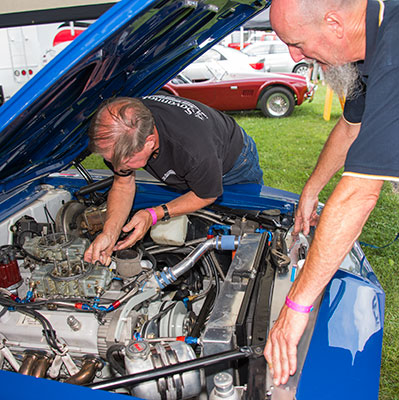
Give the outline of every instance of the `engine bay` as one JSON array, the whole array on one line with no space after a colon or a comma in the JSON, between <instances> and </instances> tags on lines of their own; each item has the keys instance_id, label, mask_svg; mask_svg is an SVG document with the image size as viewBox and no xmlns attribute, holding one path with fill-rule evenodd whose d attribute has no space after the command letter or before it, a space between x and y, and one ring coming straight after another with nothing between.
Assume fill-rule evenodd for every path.
<instances>
[{"instance_id":1,"label":"engine bay","mask_svg":"<svg viewBox=\"0 0 399 400\"><path fill-rule=\"evenodd\" d=\"M131 248L114 252L110 266L86 263L83 259L84 252L102 228L106 211L105 197L91 201L73 198L65 189L49 187L45 196L3 223L8 229L8 242L0 247L0 335L1 339L0 369L27 375L117 392L148 399L184 399L207 398L211 393L227 398L251 398L266 375L266 364L261 354L267 336L271 296L276 274L292 281L292 265L305 258L310 242L303 236L291 238L292 217L281 214L279 210L242 210L213 205L207 209L157 224L141 241Z\"/></svg>"}]
</instances>

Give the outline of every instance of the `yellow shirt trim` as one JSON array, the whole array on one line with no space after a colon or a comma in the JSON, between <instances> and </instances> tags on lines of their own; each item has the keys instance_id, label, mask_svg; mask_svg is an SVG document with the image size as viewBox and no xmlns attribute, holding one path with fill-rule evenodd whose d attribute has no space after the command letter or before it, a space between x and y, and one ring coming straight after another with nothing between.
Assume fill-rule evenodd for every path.
<instances>
[{"instance_id":1,"label":"yellow shirt trim","mask_svg":"<svg viewBox=\"0 0 399 400\"><path fill-rule=\"evenodd\" d=\"M348 176L366 179L377 180L391 181L395 181L399 182L399 177L387 176L380 175L376 175L357 173L353 172L345 171L342 176Z\"/></svg>"},{"instance_id":2,"label":"yellow shirt trim","mask_svg":"<svg viewBox=\"0 0 399 400\"><path fill-rule=\"evenodd\" d=\"M380 27L383 21L384 15L385 5L382 0L378 0L379 4L380 4L379 19L379 25Z\"/></svg>"},{"instance_id":3,"label":"yellow shirt trim","mask_svg":"<svg viewBox=\"0 0 399 400\"><path fill-rule=\"evenodd\" d=\"M353 126L357 125L361 125L361 122L358 122L356 123L348 121L344 116L343 114L342 116L341 116L348 125L353 125Z\"/></svg>"}]
</instances>

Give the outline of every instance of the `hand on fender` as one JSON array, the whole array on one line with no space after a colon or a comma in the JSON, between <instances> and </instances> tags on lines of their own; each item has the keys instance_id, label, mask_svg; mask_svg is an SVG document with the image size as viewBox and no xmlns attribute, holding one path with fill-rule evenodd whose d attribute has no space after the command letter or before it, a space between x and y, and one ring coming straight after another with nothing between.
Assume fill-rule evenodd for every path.
<instances>
[{"instance_id":1,"label":"hand on fender","mask_svg":"<svg viewBox=\"0 0 399 400\"><path fill-rule=\"evenodd\" d=\"M268 363L273 379L275 385L285 384L288 380L289 376L294 374L297 368L297 346L308 322L309 314L301 313L290 309L284 306L280 313L279 317L270 332L268 338L264 351L264 355Z\"/></svg>"},{"instance_id":2,"label":"hand on fender","mask_svg":"<svg viewBox=\"0 0 399 400\"><path fill-rule=\"evenodd\" d=\"M295 235L302 231L304 235L308 235L310 231L310 226L316 226L318 222L319 216L317 213L317 207L319 202L317 196L313 196L307 195L304 190L301 195L295 217L295 223L293 233Z\"/></svg>"}]
</instances>

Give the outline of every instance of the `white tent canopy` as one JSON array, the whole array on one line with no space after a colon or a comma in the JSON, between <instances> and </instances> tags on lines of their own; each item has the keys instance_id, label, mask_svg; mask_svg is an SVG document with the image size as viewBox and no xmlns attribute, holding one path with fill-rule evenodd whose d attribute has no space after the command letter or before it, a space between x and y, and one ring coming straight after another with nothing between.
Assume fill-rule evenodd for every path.
<instances>
[{"instance_id":1,"label":"white tent canopy","mask_svg":"<svg viewBox=\"0 0 399 400\"><path fill-rule=\"evenodd\" d=\"M96 19L109 8L119 0L103 0L102 2L98 0L1 0L0 5L0 27L18 26L25 25L46 23L80 19Z\"/></svg>"}]
</instances>

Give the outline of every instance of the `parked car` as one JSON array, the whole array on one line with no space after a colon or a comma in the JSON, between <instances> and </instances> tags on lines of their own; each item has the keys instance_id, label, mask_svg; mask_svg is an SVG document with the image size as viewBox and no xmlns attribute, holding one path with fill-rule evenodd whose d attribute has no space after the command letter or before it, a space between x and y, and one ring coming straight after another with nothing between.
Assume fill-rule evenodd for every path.
<instances>
[{"instance_id":1,"label":"parked car","mask_svg":"<svg viewBox=\"0 0 399 400\"><path fill-rule=\"evenodd\" d=\"M230 41L226 46L239 50L241 50L251 44L260 41L278 40L275 32L268 32L256 30L244 30L243 34L244 42L236 41L238 36L238 41L241 36L241 32L237 31L233 32L230 36ZM223 40L226 41L226 38Z\"/></svg>"},{"instance_id":2,"label":"parked car","mask_svg":"<svg viewBox=\"0 0 399 400\"><path fill-rule=\"evenodd\" d=\"M256 76L258 71L264 70L263 58L255 56L251 58L238 50L217 44L211 48L184 69L184 75L193 81L201 81L213 78L213 73L209 70L209 66L218 65L229 73L246 73Z\"/></svg>"},{"instance_id":3,"label":"parked car","mask_svg":"<svg viewBox=\"0 0 399 400\"><path fill-rule=\"evenodd\" d=\"M251 42L245 42L242 44L238 42L232 42L227 45L227 46L234 49L239 50L241 50L241 47L244 48L251 44Z\"/></svg>"},{"instance_id":4,"label":"parked car","mask_svg":"<svg viewBox=\"0 0 399 400\"><path fill-rule=\"evenodd\" d=\"M230 0L226 6L211 7L209 2L141 1L122 0L78 37L0 108L0 381L2 398L116 399L134 396L150 399L199 399L211 394L245 399L376 399L378 394L385 294L357 242L316 303L298 352L298 370L285 386L274 387L262 352L268 332L284 302L285 297L308 250L312 236L291 236L294 213L299 196L266 186L254 185L234 185L225 189L214 205L181 219L170 220L163 235L148 236L135 247L114 255L111 267L84 263L82 253L101 230L104 219L108 189L113 179L112 172L103 170L86 171L81 164L87 153L87 130L91 117L103 100L117 96L137 96L152 95L205 49L209 36L215 42L264 6L264 2ZM138 173L136 196L133 211L169 201L181 194Z\"/></svg>"},{"instance_id":5,"label":"parked car","mask_svg":"<svg viewBox=\"0 0 399 400\"><path fill-rule=\"evenodd\" d=\"M276 118L287 117L291 115L296 105L301 105L304 101L313 99L314 89L313 85L308 83L304 77L293 74L277 74L265 73L255 77L242 74L237 75L229 74L217 66L209 66L209 71L213 73L213 78L206 81L194 83L181 73L165 85L160 93L165 94L171 94L199 101L219 110L225 111L248 110L260 109L266 117Z\"/></svg>"},{"instance_id":6,"label":"parked car","mask_svg":"<svg viewBox=\"0 0 399 400\"><path fill-rule=\"evenodd\" d=\"M280 40L276 40L272 41L254 42L241 50L243 53L250 57L251 60L256 60L260 57L264 59L264 70L272 72L291 72L307 76L308 67L308 63L303 60L296 62L293 60L289 52L288 46Z\"/></svg>"}]
</instances>

